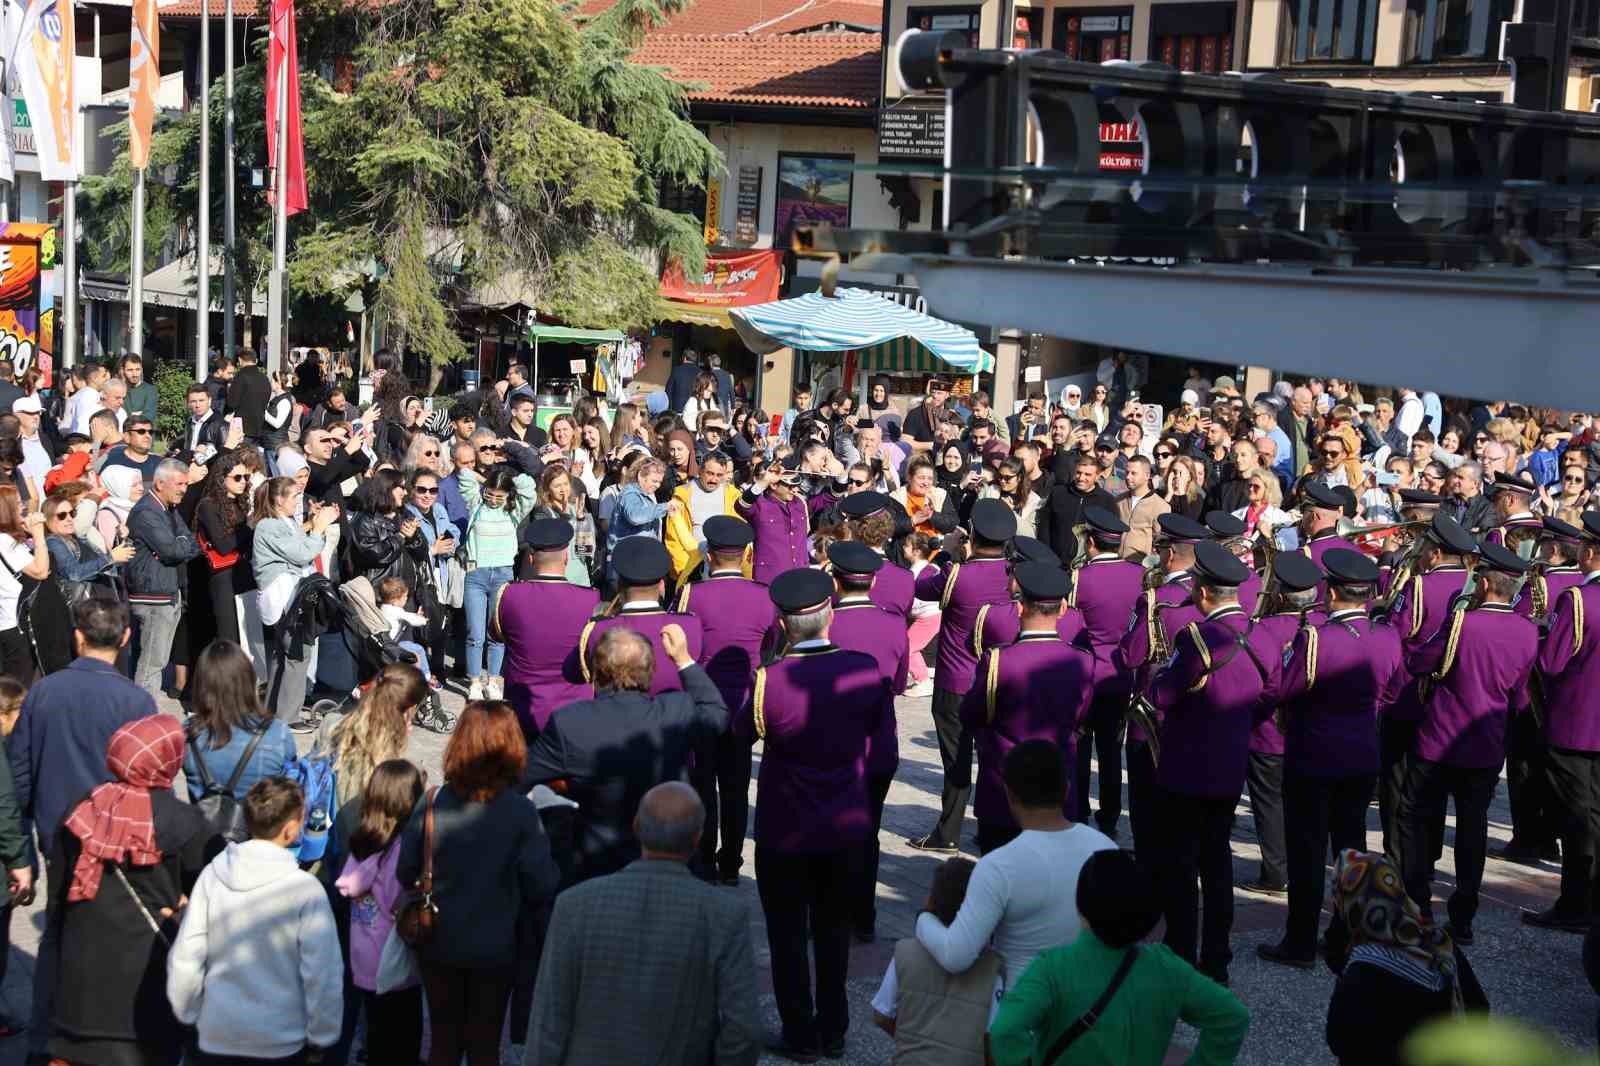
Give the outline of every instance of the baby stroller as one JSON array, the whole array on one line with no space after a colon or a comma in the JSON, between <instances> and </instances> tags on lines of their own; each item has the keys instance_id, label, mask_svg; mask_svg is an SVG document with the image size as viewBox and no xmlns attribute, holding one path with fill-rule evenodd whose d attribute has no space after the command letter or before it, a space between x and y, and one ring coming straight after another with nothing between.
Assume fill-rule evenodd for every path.
<instances>
[{"instance_id":1,"label":"baby stroller","mask_svg":"<svg viewBox=\"0 0 1600 1066\"><path fill-rule=\"evenodd\" d=\"M357 669L358 687L353 697L366 689L383 666L394 662L416 663L416 656L402 648L389 634L388 623L380 610L371 582L365 577L354 577L341 582L337 589L341 605L340 629ZM455 725L455 717L444 710L438 692L431 690L417 709L413 721L416 726L437 733L448 733ZM319 717L342 706L338 701L322 700L312 709Z\"/></svg>"}]
</instances>

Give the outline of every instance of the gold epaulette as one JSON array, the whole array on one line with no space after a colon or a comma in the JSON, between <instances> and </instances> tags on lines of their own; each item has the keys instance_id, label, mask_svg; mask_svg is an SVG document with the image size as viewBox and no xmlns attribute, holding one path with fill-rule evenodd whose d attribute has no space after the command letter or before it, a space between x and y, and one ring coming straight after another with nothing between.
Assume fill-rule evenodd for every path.
<instances>
[{"instance_id":1,"label":"gold epaulette","mask_svg":"<svg viewBox=\"0 0 1600 1066\"><path fill-rule=\"evenodd\" d=\"M588 643L596 624L597 619L590 619L584 626L580 633L578 644L579 661L581 673L584 681L588 684L592 682L591 670L588 661Z\"/></svg>"},{"instance_id":2,"label":"gold epaulette","mask_svg":"<svg viewBox=\"0 0 1600 1066\"><path fill-rule=\"evenodd\" d=\"M999 678L1000 649L996 648L990 654L990 662L986 676L986 724L992 724L996 708L996 697Z\"/></svg>"},{"instance_id":3,"label":"gold epaulette","mask_svg":"<svg viewBox=\"0 0 1600 1066\"><path fill-rule=\"evenodd\" d=\"M1209 678L1212 666L1211 654L1195 622L1189 622L1182 631L1189 635L1194 643L1203 664L1203 670L1200 677L1187 691L1191 693L1200 691L1204 688Z\"/></svg>"},{"instance_id":4,"label":"gold epaulette","mask_svg":"<svg viewBox=\"0 0 1600 1066\"><path fill-rule=\"evenodd\" d=\"M753 721L758 737L764 739L765 735L764 701L766 682L766 666L758 668L755 678L752 701Z\"/></svg>"}]
</instances>

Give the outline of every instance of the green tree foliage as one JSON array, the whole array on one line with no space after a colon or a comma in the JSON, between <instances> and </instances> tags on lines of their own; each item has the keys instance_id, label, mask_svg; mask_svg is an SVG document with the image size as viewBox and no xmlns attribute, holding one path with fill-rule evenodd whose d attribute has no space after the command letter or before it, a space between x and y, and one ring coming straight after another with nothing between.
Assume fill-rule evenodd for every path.
<instances>
[{"instance_id":1,"label":"green tree foliage","mask_svg":"<svg viewBox=\"0 0 1600 1066\"><path fill-rule=\"evenodd\" d=\"M290 221L289 275L291 295L335 305L359 287L405 345L439 362L467 355L452 307L462 295L487 284L575 327L636 328L655 320L657 264L662 256L682 258L691 273L703 264L704 246L698 221L660 208L657 193L663 182L696 188L723 166L717 151L688 120L684 86L631 60L645 33L688 5L688 0L621 0L597 17L581 18L572 0L399 0L377 5L347 0L313 0L299 9L303 121L311 207ZM192 112L161 127L152 143L152 176L162 167L183 177L171 187L147 184L146 261L192 216L197 192L198 115ZM84 212L93 245L85 257L94 269L126 269L131 171L123 154L109 175L84 182ZM265 163L264 32L255 41L256 59L236 73L237 133L242 162ZM262 283L270 264L270 210L263 196L241 188L237 245L241 294ZM221 218L221 81L212 92L213 220ZM310 72L351 57L354 77L341 93Z\"/></svg>"}]
</instances>

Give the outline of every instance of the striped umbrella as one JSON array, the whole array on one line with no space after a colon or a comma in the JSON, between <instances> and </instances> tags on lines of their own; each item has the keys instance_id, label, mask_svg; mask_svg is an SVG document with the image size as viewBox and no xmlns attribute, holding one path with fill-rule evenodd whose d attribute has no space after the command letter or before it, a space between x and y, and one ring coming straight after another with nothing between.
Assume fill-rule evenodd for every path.
<instances>
[{"instance_id":1,"label":"striped umbrella","mask_svg":"<svg viewBox=\"0 0 1600 1066\"><path fill-rule=\"evenodd\" d=\"M905 370L954 368L969 374L993 369L993 357L982 349L972 331L914 310L868 291L841 287L832 298L815 291L798 297L755 306L730 308L729 315L742 340L754 352L761 355L785 347L816 352L862 351L862 369Z\"/></svg>"}]
</instances>

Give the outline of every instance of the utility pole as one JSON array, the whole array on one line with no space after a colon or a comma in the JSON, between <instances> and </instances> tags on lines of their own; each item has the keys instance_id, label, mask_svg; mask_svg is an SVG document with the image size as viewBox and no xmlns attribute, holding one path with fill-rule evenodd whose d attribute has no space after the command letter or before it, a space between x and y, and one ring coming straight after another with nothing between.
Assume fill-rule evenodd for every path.
<instances>
[{"instance_id":1,"label":"utility pole","mask_svg":"<svg viewBox=\"0 0 1600 1066\"><path fill-rule=\"evenodd\" d=\"M197 288L196 323L195 380L204 381L208 375L209 321L210 190L209 153L209 0L202 0L201 5L199 62L200 66L200 115L198 229L196 247L196 284Z\"/></svg>"},{"instance_id":2,"label":"utility pole","mask_svg":"<svg viewBox=\"0 0 1600 1066\"><path fill-rule=\"evenodd\" d=\"M225 46L226 56L224 72L225 121L224 134L225 167L224 234L223 320L224 324L223 355L232 361L236 355L236 279L234 259L236 236L236 196L237 165L235 139L234 62L234 0L225 0Z\"/></svg>"}]
</instances>

